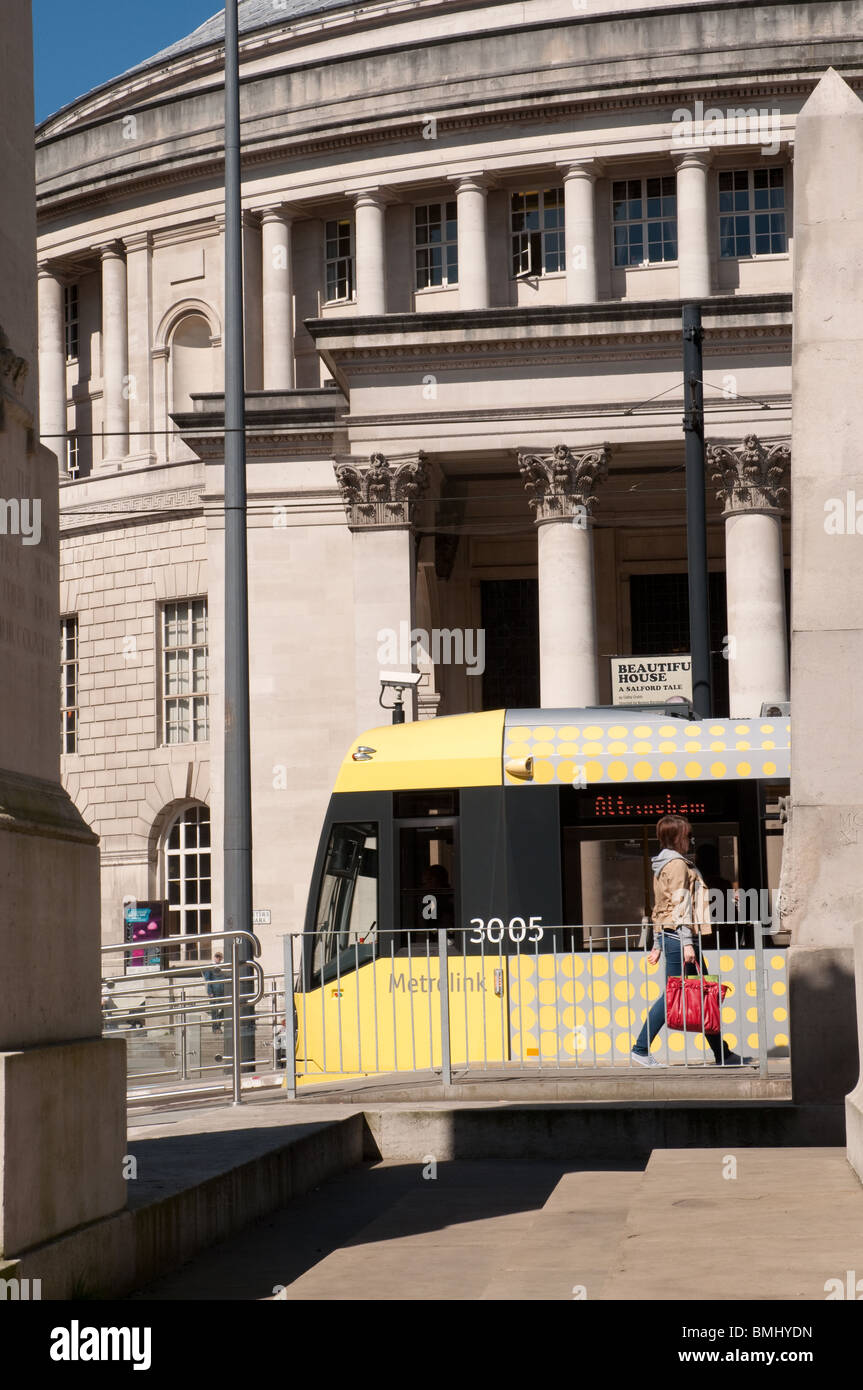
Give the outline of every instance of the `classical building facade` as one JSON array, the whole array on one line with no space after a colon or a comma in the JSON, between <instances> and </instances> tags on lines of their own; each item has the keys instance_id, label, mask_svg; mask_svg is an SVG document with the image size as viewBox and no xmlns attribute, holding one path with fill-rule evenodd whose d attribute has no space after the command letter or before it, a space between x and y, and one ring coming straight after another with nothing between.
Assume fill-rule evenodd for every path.
<instances>
[{"instance_id":1,"label":"classical building facade","mask_svg":"<svg viewBox=\"0 0 863 1390\"><path fill-rule=\"evenodd\" d=\"M846 3L730 4L532 0L520 4L411 0L396 6L316 0L242 0L241 22L255 877L268 965L278 966L280 933L300 925L320 819L340 758L357 732L381 722L379 671L418 662L423 677L410 718L505 706L574 706L611 701L610 657L687 651L681 301L701 301L711 488L708 518L716 714L748 715L788 698L787 593L795 113L831 64L853 84L863 79L863 59ZM117 940L124 898L168 898L176 931L202 930L219 916L223 617L223 368L222 15L184 40L59 112L38 129L41 432L62 474L63 776L80 810L102 839L103 934Z\"/></svg>"}]
</instances>

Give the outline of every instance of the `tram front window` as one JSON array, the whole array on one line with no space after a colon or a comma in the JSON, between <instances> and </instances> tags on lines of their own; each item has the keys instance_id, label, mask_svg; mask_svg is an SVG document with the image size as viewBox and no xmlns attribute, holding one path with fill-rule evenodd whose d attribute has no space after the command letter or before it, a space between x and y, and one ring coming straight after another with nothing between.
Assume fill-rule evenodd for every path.
<instances>
[{"instance_id":1,"label":"tram front window","mask_svg":"<svg viewBox=\"0 0 863 1390\"><path fill-rule=\"evenodd\" d=\"M313 979L324 980L345 952L349 955L341 968L352 968L371 952L371 945L365 951L361 949L373 936L378 920L378 826L371 823L337 824L331 831L315 919L316 927L312 963Z\"/></svg>"}]
</instances>

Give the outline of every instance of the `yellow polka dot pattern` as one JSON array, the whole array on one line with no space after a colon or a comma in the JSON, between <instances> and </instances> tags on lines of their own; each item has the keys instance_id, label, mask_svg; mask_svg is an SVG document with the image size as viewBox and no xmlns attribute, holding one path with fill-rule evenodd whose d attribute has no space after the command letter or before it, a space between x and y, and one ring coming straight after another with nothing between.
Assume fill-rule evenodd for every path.
<instances>
[{"instance_id":1,"label":"yellow polka dot pattern","mask_svg":"<svg viewBox=\"0 0 863 1390\"><path fill-rule=\"evenodd\" d=\"M535 784L562 783L584 787L646 782L788 778L790 774L790 720L711 721L667 720L654 716L622 722L610 712L601 724L593 710L589 721L577 724L568 721L551 724L542 720L543 711L518 711L504 731L504 761L533 757ZM504 774L504 784L526 786L531 783Z\"/></svg>"},{"instance_id":2,"label":"yellow polka dot pattern","mask_svg":"<svg viewBox=\"0 0 863 1390\"><path fill-rule=\"evenodd\" d=\"M650 966L643 952L582 952L507 957L511 1061L531 1066L573 1063L585 1069L606 1066L630 1067L629 1053L652 1004L663 995L663 965ZM729 986L721 1011L722 1034L728 1047L741 1048L757 1058L759 1043L754 954L743 950L711 951L709 944L705 951L709 970ZM764 955L768 978L765 1001L768 1055L771 1060L789 1057L787 997L787 952L775 947ZM701 1035L668 1031L663 1028L651 1049L661 1059L713 1065L712 1057Z\"/></svg>"}]
</instances>

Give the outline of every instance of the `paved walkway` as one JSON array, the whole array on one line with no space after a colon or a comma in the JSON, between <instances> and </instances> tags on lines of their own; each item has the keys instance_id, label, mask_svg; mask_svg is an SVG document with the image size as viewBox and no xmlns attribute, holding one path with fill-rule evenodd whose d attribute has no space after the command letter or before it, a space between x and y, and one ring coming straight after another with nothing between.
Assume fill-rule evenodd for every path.
<instances>
[{"instance_id":1,"label":"paved walkway","mask_svg":"<svg viewBox=\"0 0 863 1390\"><path fill-rule=\"evenodd\" d=\"M737 1154L718 1150L654 1150L648 1163L455 1161L438 1164L435 1177L427 1162L393 1160L367 1164L340 1176L136 1294L135 1299L431 1300L643 1299L824 1300L826 1281L863 1268L863 1190L842 1149L740 1149Z\"/></svg>"}]
</instances>

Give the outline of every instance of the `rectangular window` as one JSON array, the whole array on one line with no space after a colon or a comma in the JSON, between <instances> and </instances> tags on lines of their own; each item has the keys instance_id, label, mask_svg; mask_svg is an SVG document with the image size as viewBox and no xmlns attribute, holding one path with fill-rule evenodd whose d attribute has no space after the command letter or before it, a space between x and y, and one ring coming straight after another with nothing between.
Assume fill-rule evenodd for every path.
<instances>
[{"instance_id":1,"label":"rectangular window","mask_svg":"<svg viewBox=\"0 0 863 1390\"><path fill-rule=\"evenodd\" d=\"M80 472L79 445L77 435L69 434L66 440L66 472L68 476L74 479L78 477Z\"/></svg>"},{"instance_id":2,"label":"rectangular window","mask_svg":"<svg viewBox=\"0 0 863 1390\"><path fill-rule=\"evenodd\" d=\"M630 576L630 609L633 656L643 656L690 652L688 577L686 573L665 574L634 574ZM724 654L728 630L725 573L712 571L708 575L714 713L717 718L727 718L729 709L728 662Z\"/></svg>"},{"instance_id":3,"label":"rectangular window","mask_svg":"<svg viewBox=\"0 0 863 1390\"><path fill-rule=\"evenodd\" d=\"M67 359L77 358L79 354L79 323L78 300L78 284L74 284L64 287L64 314L65 336L65 349Z\"/></svg>"},{"instance_id":4,"label":"rectangular window","mask_svg":"<svg viewBox=\"0 0 863 1390\"><path fill-rule=\"evenodd\" d=\"M719 172L720 254L722 258L748 258L765 255L787 253L784 170L781 166Z\"/></svg>"},{"instance_id":5,"label":"rectangular window","mask_svg":"<svg viewBox=\"0 0 863 1390\"><path fill-rule=\"evenodd\" d=\"M612 181L612 208L615 266L638 266L677 260L677 209L676 178L667 176Z\"/></svg>"},{"instance_id":6,"label":"rectangular window","mask_svg":"<svg viewBox=\"0 0 863 1390\"><path fill-rule=\"evenodd\" d=\"M458 284L457 205L455 201L429 205L417 206L414 210L416 289Z\"/></svg>"},{"instance_id":7,"label":"rectangular window","mask_svg":"<svg viewBox=\"0 0 863 1390\"><path fill-rule=\"evenodd\" d=\"M523 275L543 275L563 271L565 263L564 191L561 187L532 192L513 193L511 200L512 238L512 273L514 278Z\"/></svg>"},{"instance_id":8,"label":"rectangular window","mask_svg":"<svg viewBox=\"0 0 863 1390\"><path fill-rule=\"evenodd\" d=\"M326 301L331 302L351 300L354 295L354 261L352 224L350 219L328 220L325 225L326 248L325 252L326 266Z\"/></svg>"},{"instance_id":9,"label":"rectangular window","mask_svg":"<svg viewBox=\"0 0 863 1390\"><path fill-rule=\"evenodd\" d=\"M61 616L60 625L61 714L61 751L64 754L77 752L78 710L78 615Z\"/></svg>"},{"instance_id":10,"label":"rectangular window","mask_svg":"<svg viewBox=\"0 0 863 1390\"><path fill-rule=\"evenodd\" d=\"M163 610L162 641L163 655L162 688L164 743L173 744L207 741L209 733L207 599L201 598L165 603Z\"/></svg>"}]
</instances>

